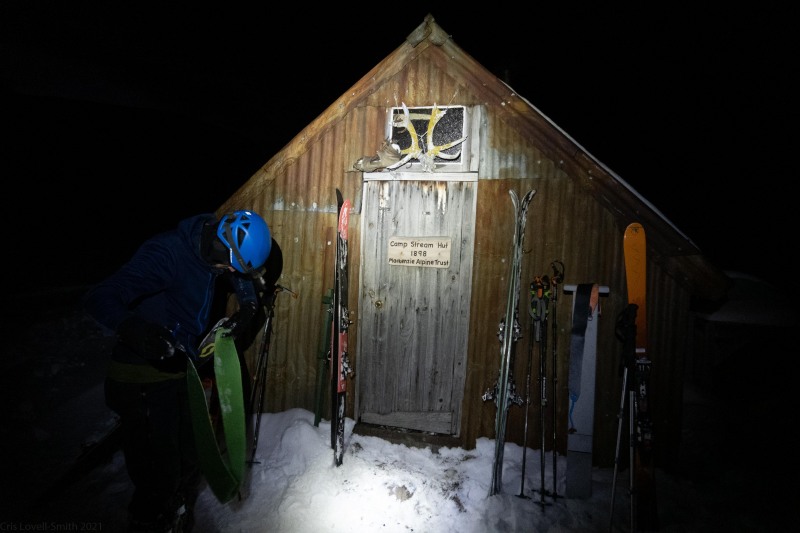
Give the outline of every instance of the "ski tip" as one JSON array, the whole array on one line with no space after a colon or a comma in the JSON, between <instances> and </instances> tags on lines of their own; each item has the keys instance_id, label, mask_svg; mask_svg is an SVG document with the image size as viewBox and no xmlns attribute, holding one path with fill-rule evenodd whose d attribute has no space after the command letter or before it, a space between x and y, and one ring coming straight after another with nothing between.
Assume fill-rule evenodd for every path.
<instances>
[{"instance_id":1,"label":"ski tip","mask_svg":"<svg viewBox=\"0 0 800 533\"><path fill-rule=\"evenodd\" d=\"M535 194L536 194L536 190L534 189L530 189L523 198L523 204L526 204L530 202Z\"/></svg>"},{"instance_id":2,"label":"ski tip","mask_svg":"<svg viewBox=\"0 0 800 533\"><path fill-rule=\"evenodd\" d=\"M534 189L529 190L523 197L521 202L518 193L514 190L510 188L509 192L515 209L519 209L521 205L523 209L527 207L536 192Z\"/></svg>"},{"instance_id":3,"label":"ski tip","mask_svg":"<svg viewBox=\"0 0 800 533\"><path fill-rule=\"evenodd\" d=\"M637 234L641 232L643 233L644 229L641 223L637 222L632 222L626 227L625 232L626 235L630 235Z\"/></svg>"}]
</instances>

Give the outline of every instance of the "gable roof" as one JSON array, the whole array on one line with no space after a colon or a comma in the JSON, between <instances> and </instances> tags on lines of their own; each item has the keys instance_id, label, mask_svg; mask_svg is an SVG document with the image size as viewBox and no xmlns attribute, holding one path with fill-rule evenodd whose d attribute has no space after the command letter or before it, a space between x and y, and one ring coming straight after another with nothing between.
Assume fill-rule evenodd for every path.
<instances>
[{"instance_id":1,"label":"gable roof","mask_svg":"<svg viewBox=\"0 0 800 533\"><path fill-rule=\"evenodd\" d=\"M266 163L250 180L259 180L264 187L281 174L325 134L327 129L341 120L381 85L397 74L424 52L427 58L469 87L500 119L511 126L554 161L584 190L616 217L621 229L635 220L647 228L648 257L693 294L703 299L716 300L724 296L730 284L729 277L705 258L696 244L651 203L571 137L541 111L461 49L435 21L429 13L420 25L412 31L403 43L375 66L308 125ZM235 198L240 202L262 187L248 187L247 183L221 207L220 212Z\"/></svg>"}]
</instances>

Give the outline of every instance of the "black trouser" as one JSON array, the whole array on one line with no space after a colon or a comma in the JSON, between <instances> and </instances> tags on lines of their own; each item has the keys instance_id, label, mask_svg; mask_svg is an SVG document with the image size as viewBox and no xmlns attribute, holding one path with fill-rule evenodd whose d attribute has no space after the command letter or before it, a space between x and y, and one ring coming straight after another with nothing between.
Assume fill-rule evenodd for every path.
<instances>
[{"instance_id":1,"label":"black trouser","mask_svg":"<svg viewBox=\"0 0 800 533\"><path fill-rule=\"evenodd\" d=\"M105 389L107 405L120 416L123 439L123 451L129 476L135 488L129 507L131 519L143 522L149 522L173 516L183 502L191 509L198 495L200 478L188 401L186 379L182 378L144 384L121 382L107 378Z\"/></svg>"}]
</instances>

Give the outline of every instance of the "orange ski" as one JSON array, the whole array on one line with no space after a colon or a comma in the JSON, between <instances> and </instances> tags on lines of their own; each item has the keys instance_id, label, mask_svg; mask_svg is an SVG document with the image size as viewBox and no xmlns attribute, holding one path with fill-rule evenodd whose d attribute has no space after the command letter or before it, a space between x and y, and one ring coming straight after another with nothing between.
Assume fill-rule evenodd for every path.
<instances>
[{"instance_id":1,"label":"orange ski","mask_svg":"<svg viewBox=\"0 0 800 533\"><path fill-rule=\"evenodd\" d=\"M630 223L624 233L624 252L627 287L628 303L638 305L636 319L636 358L645 357L647 352L646 277L646 237L644 229L640 223Z\"/></svg>"},{"instance_id":2,"label":"orange ski","mask_svg":"<svg viewBox=\"0 0 800 533\"><path fill-rule=\"evenodd\" d=\"M628 303L638 307L635 317L635 349L634 388L631 396L632 422L635 426L631 433L631 448L632 458L631 531L656 531L658 527L652 418L650 407L649 383L651 362L648 356L646 292L646 238L644 229L640 223L630 223L625 230L623 247L626 273Z\"/></svg>"}]
</instances>

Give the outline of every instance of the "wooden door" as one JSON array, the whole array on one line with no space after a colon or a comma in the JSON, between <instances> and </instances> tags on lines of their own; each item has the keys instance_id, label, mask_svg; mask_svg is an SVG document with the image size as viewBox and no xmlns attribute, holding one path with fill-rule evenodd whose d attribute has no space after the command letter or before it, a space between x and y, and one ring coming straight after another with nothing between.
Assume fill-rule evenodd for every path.
<instances>
[{"instance_id":1,"label":"wooden door","mask_svg":"<svg viewBox=\"0 0 800 533\"><path fill-rule=\"evenodd\" d=\"M366 181L362 215L362 251L358 356L356 409L361 422L458 436L466 370L477 182L472 178L462 180L449 173L447 182L395 179L388 181Z\"/></svg>"}]
</instances>

